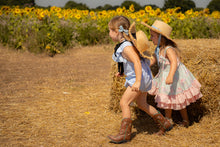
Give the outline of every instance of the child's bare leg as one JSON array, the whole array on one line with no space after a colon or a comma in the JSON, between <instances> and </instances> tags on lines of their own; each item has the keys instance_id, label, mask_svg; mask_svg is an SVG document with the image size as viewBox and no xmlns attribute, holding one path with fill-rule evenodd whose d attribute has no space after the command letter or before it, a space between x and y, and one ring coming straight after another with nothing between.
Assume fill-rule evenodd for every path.
<instances>
[{"instance_id":1,"label":"child's bare leg","mask_svg":"<svg viewBox=\"0 0 220 147\"><path fill-rule=\"evenodd\" d=\"M172 109L165 109L165 117L169 120L172 125L174 125L172 118Z\"/></svg>"},{"instance_id":2,"label":"child's bare leg","mask_svg":"<svg viewBox=\"0 0 220 147\"><path fill-rule=\"evenodd\" d=\"M109 135L108 137L112 142L117 143L121 143L126 142L130 140L131 140L131 138L132 122L131 117L130 106L129 106L132 101L140 95L140 92L136 91L132 91L131 87L128 87L124 93L120 101L120 105L122 110L122 115L123 119L122 120L120 130L118 134L116 135Z\"/></svg>"},{"instance_id":3,"label":"child's bare leg","mask_svg":"<svg viewBox=\"0 0 220 147\"><path fill-rule=\"evenodd\" d=\"M168 119L172 119L172 109L165 109L165 117L170 118Z\"/></svg>"},{"instance_id":4,"label":"child's bare leg","mask_svg":"<svg viewBox=\"0 0 220 147\"><path fill-rule=\"evenodd\" d=\"M159 135L164 135L166 131L170 130L171 128L172 130L172 124L159 112L152 106L147 103L147 93L141 93L139 97L136 100L138 107L144 111L151 116L158 125L159 125L160 129L156 134Z\"/></svg>"},{"instance_id":5,"label":"child's bare leg","mask_svg":"<svg viewBox=\"0 0 220 147\"><path fill-rule=\"evenodd\" d=\"M141 93L140 95L136 100L136 102L139 108L144 111L149 115L152 117L153 117L153 115L158 113L158 111L152 106L147 103L147 92L143 92L145 93Z\"/></svg>"},{"instance_id":6,"label":"child's bare leg","mask_svg":"<svg viewBox=\"0 0 220 147\"><path fill-rule=\"evenodd\" d=\"M180 113L182 117L183 121L181 124L181 126L183 126L187 128L189 125L189 120L187 112L187 109L185 108L181 110L180 109Z\"/></svg>"},{"instance_id":7,"label":"child's bare leg","mask_svg":"<svg viewBox=\"0 0 220 147\"><path fill-rule=\"evenodd\" d=\"M181 110L180 111L183 121L185 120L185 121L189 122L187 111L187 109L185 108Z\"/></svg>"},{"instance_id":8,"label":"child's bare leg","mask_svg":"<svg viewBox=\"0 0 220 147\"><path fill-rule=\"evenodd\" d=\"M127 87L127 88L123 95L121 101L120 99L120 104L122 111L122 117L125 118L131 118L130 106L129 106L131 102L135 100L141 93L142 92L137 91L139 92L135 91L132 91L131 87Z\"/></svg>"}]
</instances>

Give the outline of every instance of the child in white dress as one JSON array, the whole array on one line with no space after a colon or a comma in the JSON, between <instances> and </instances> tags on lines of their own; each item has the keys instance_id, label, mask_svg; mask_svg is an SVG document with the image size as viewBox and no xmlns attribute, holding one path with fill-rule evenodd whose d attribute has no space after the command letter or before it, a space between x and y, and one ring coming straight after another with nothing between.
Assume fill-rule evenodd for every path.
<instances>
[{"instance_id":1,"label":"child in white dress","mask_svg":"<svg viewBox=\"0 0 220 147\"><path fill-rule=\"evenodd\" d=\"M152 88L149 92L150 94L155 95L155 101L159 108L165 109L165 115L172 123L172 110L180 110L181 115L183 120L182 125L188 128L189 124L189 121L186 106L187 106L194 102L198 99L202 97L200 90L201 85L200 84L189 70L180 62L179 57L179 51L177 46L175 42L169 37L171 33L172 29L169 25L161 21L156 20L151 27L143 22L141 23L149 28L150 28L151 39L156 46L154 58L150 61L152 66L156 62L159 66L159 70L158 74L154 77L153 82Z\"/></svg>"}]
</instances>

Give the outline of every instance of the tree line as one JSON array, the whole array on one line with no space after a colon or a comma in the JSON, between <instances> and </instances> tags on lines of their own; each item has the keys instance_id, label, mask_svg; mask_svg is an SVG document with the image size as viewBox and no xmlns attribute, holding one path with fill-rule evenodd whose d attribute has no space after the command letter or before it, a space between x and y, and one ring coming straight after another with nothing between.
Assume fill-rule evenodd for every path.
<instances>
[{"instance_id":1,"label":"tree line","mask_svg":"<svg viewBox=\"0 0 220 147\"><path fill-rule=\"evenodd\" d=\"M82 3L78 3L74 1L69 1L65 4L64 8L74 8L82 10L88 9L86 10L114 10L118 7L124 7L128 9L131 4L133 4L136 11L138 11L145 8L146 4L145 6L142 6L136 2L131 0L125 0L120 6L116 5L117 6L113 6L109 4L107 4L103 6L99 6L94 9L90 9L87 5ZM190 9L199 10L204 9L202 8L197 8L193 0L164 0L164 5L162 8L162 10L167 10L165 9L178 7L182 8L178 11L184 12ZM3 5L7 5L11 6L15 5L26 6L37 6L34 1L35 0L0 0L0 6ZM220 11L220 0L211 0L207 7L211 12L214 11ZM154 5L149 5L154 9L159 7L155 5Z\"/></svg>"},{"instance_id":2,"label":"tree line","mask_svg":"<svg viewBox=\"0 0 220 147\"><path fill-rule=\"evenodd\" d=\"M34 6L35 4L34 0L0 0L0 6L6 5L9 6L18 6L16 5L23 6Z\"/></svg>"}]
</instances>

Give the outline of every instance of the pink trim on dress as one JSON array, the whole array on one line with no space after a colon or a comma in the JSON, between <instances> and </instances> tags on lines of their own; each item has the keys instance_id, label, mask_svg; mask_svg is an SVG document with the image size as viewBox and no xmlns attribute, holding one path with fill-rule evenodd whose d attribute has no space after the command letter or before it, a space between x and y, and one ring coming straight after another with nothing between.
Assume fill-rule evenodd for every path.
<instances>
[{"instance_id":1,"label":"pink trim on dress","mask_svg":"<svg viewBox=\"0 0 220 147\"><path fill-rule=\"evenodd\" d=\"M157 94L158 92L158 88L157 88L153 85L152 89L148 92L152 95L155 95L155 102L156 102L158 107L160 108L167 109L180 110L184 108L197 100L202 97L202 95L200 91L201 84L195 79L192 83L191 87L188 89L177 95L169 95L163 94L156 95Z\"/></svg>"}]
</instances>

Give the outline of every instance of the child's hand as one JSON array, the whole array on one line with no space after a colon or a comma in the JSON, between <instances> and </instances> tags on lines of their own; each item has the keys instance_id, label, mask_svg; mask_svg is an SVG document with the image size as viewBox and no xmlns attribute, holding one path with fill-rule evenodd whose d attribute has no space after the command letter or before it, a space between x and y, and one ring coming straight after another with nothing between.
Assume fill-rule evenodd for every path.
<instances>
[{"instance_id":1,"label":"child's hand","mask_svg":"<svg viewBox=\"0 0 220 147\"><path fill-rule=\"evenodd\" d=\"M123 77L124 75L125 74L121 74L118 72L114 75L117 77Z\"/></svg>"},{"instance_id":2,"label":"child's hand","mask_svg":"<svg viewBox=\"0 0 220 147\"><path fill-rule=\"evenodd\" d=\"M140 83L136 82L132 85L132 91L137 91L135 92L139 91Z\"/></svg>"},{"instance_id":3,"label":"child's hand","mask_svg":"<svg viewBox=\"0 0 220 147\"><path fill-rule=\"evenodd\" d=\"M168 76L165 82L166 82L167 86L168 85L173 83L173 77L172 77L168 75Z\"/></svg>"}]
</instances>

